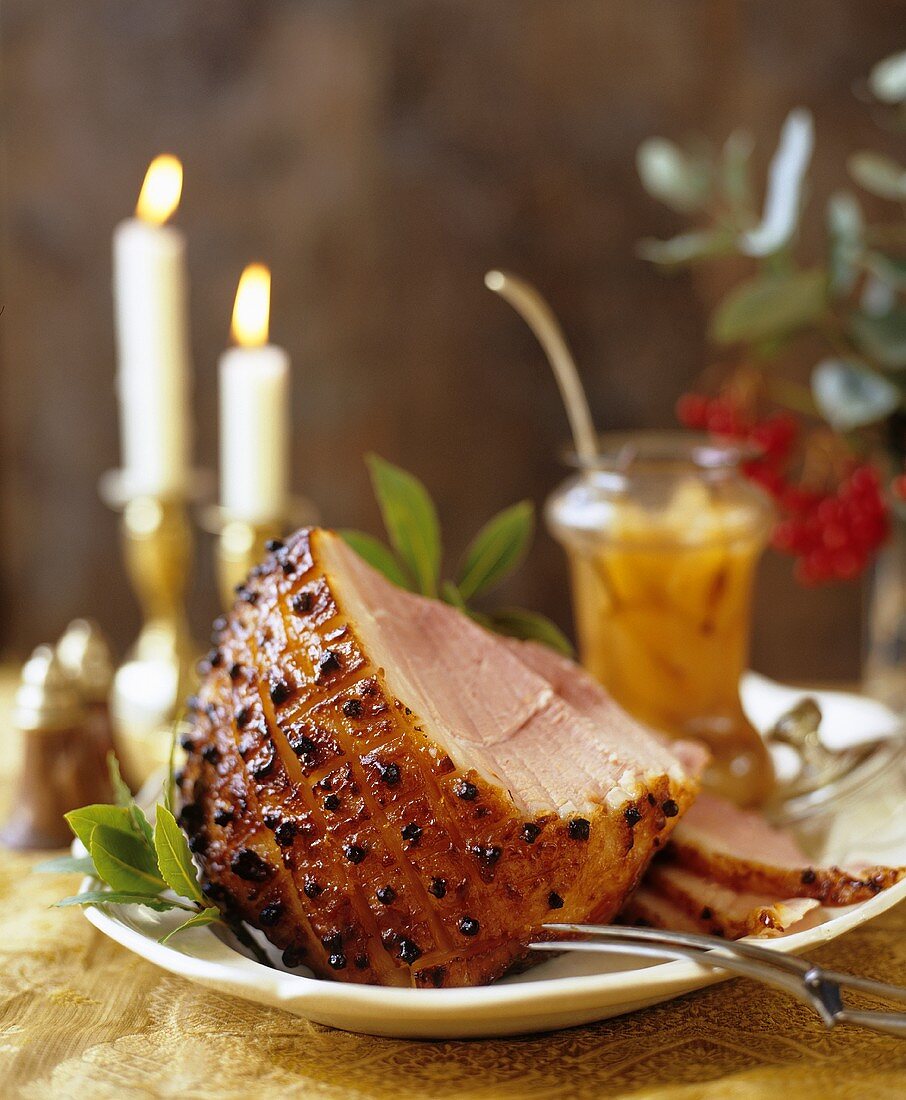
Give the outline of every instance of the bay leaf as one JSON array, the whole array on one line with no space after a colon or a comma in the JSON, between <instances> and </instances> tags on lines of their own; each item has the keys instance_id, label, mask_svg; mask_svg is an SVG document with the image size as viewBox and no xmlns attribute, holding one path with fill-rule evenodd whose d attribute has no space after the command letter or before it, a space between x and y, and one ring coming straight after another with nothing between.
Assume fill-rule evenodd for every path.
<instances>
[{"instance_id":1,"label":"bay leaf","mask_svg":"<svg viewBox=\"0 0 906 1100\"><path fill-rule=\"evenodd\" d=\"M136 828L127 808L108 804L92 804L69 812L64 815L70 827L86 849L90 848L91 835L96 827L100 825L131 835L135 834Z\"/></svg>"},{"instance_id":2,"label":"bay leaf","mask_svg":"<svg viewBox=\"0 0 906 1100\"><path fill-rule=\"evenodd\" d=\"M104 825L97 825L91 834L90 853L98 874L113 890L127 893L147 895L160 893L167 885L160 875L154 853L149 851L143 841L133 834L122 832Z\"/></svg>"},{"instance_id":3,"label":"bay leaf","mask_svg":"<svg viewBox=\"0 0 906 1100\"><path fill-rule=\"evenodd\" d=\"M526 500L504 509L485 524L468 546L459 569L456 586L461 599L467 602L475 596L490 590L523 561L532 539L534 530L534 508L531 502Z\"/></svg>"},{"instance_id":4,"label":"bay leaf","mask_svg":"<svg viewBox=\"0 0 906 1100\"><path fill-rule=\"evenodd\" d=\"M430 597L437 596L441 553L440 529L434 504L422 483L414 476L371 453L366 459L390 543L417 583L418 591Z\"/></svg>"},{"instance_id":5,"label":"bay leaf","mask_svg":"<svg viewBox=\"0 0 906 1100\"><path fill-rule=\"evenodd\" d=\"M171 931L161 938L159 942L163 944L167 943L170 939L178 933L190 928L204 926L222 920L221 914L219 910L211 907L207 907L190 917L176 928Z\"/></svg>"},{"instance_id":6,"label":"bay leaf","mask_svg":"<svg viewBox=\"0 0 906 1100\"><path fill-rule=\"evenodd\" d=\"M197 873L187 841L174 816L168 808L162 805L157 805L153 837L159 871L169 887L178 895L197 902L202 902L203 896L197 878Z\"/></svg>"},{"instance_id":7,"label":"bay leaf","mask_svg":"<svg viewBox=\"0 0 906 1100\"><path fill-rule=\"evenodd\" d=\"M163 912L184 907L166 899L137 893L121 891L90 891L64 898L54 903L54 907L89 906L101 906L111 904L138 904L159 912Z\"/></svg>"},{"instance_id":8,"label":"bay leaf","mask_svg":"<svg viewBox=\"0 0 906 1100\"><path fill-rule=\"evenodd\" d=\"M61 856L53 859L41 862L32 868L34 873L78 873L82 875L96 876L97 872L90 857Z\"/></svg>"},{"instance_id":9,"label":"bay leaf","mask_svg":"<svg viewBox=\"0 0 906 1100\"><path fill-rule=\"evenodd\" d=\"M547 617L536 612L520 608L511 607L496 611L490 616L494 631L505 635L523 640L539 641L567 657L575 656L573 646L559 628Z\"/></svg>"},{"instance_id":10,"label":"bay leaf","mask_svg":"<svg viewBox=\"0 0 906 1100\"><path fill-rule=\"evenodd\" d=\"M445 603L463 612L468 613L468 609L460 592L456 585L452 581L444 580L441 586L441 597Z\"/></svg>"},{"instance_id":11,"label":"bay leaf","mask_svg":"<svg viewBox=\"0 0 906 1100\"><path fill-rule=\"evenodd\" d=\"M379 540L368 534L355 530L343 529L339 533L346 543L365 561L398 587L411 591L413 587L412 582L390 549Z\"/></svg>"}]
</instances>

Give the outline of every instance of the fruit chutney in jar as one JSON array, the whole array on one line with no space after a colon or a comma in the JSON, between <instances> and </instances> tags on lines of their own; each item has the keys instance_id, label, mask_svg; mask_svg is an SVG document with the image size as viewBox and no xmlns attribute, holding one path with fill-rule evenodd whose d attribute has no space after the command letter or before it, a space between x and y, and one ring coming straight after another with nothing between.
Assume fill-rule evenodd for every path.
<instances>
[{"instance_id":1,"label":"fruit chutney in jar","mask_svg":"<svg viewBox=\"0 0 906 1100\"><path fill-rule=\"evenodd\" d=\"M675 738L697 738L713 753L704 784L744 805L758 805L770 792L774 779L770 758L762 740L744 714L739 697L740 676L747 668L753 582L756 566L768 540L774 516L769 498L745 477L740 466L750 455L737 444L722 444L686 433L655 432L604 436L595 462L583 465L548 499L547 523L568 554L574 610L582 662L623 708L642 722Z\"/></svg>"}]
</instances>

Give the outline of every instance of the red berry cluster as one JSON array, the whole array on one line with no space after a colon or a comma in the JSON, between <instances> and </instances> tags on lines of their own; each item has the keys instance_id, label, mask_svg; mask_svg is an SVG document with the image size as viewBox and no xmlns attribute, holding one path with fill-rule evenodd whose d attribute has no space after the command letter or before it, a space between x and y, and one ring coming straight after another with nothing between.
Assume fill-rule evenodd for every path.
<instances>
[{"instance_id":1,"label":"red berry cluster","mask_svg":"<svg viewBox=\"0 0 906 1100\"><path fill-rule=\"evenodd\" d=\"M758 483L776 499L787 486L786 469L798 438L798 423L793 417L785 413L776 413L759 420L750 415L727 395L708 396L694 393L681 396L677 405L677 417L683 425L693 430L706 431L715 436L752 444L758 454L744 463L743 469L747 476Z\"/></svg>"},{"instance_id":2,"label":"red berry cluster","mask_svg":"<svg viewBox=\"0 0 906 1100\"><path fill-rule=\"evenodd\" d=\"M789 477L790 460L798 437L798 422L786 413L777 413L758 421L724 394L713 397L691 393L679 398L677 416L686 427L754 444L759 450L758 456L743 464L745 474L772 495L782 516L771 540L776 548L797 557L796 576L804 584L813 585L836 580L851 580L860 574L889 534L890 518L880 479L874 467L864 464L853 466L833 492L819 492L792 482ZM895 490L906 500L906 473L895 482Z\"/></svg>"},{"instance_id":3,"label":"red berry cluster","mask_svg":"<svg viewBox=\"0 0 906 1100\"><path fill-rule=\"evenodd\" d=\"M776 527L773 537L773 546L797 557L796 576L803 583L809 585L838 580L851 580L860 575L889 534L890 521L880 479L874 467L863 464L855 466L834 492L825 494L809 493L795 487L792 494L782 496L780 502L786 514Z\"/></svg>"}]
</instances>

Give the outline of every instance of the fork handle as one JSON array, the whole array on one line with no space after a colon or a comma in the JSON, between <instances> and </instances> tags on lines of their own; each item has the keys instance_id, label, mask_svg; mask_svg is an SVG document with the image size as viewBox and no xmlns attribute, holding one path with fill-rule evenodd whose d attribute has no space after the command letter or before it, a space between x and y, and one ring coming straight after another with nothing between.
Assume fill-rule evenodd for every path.
<instances>
[{"instance_id":1,"label":"fork handle","mask_svg":"<svg viewBox=\"0 0 906 1100\"><path fill-rule=\"evenodd\" d=\"M862 1011L847 1009L842 1009L835 1013L833 1019L835 1024L844 1023L863 1027L901 1038L906 1038L906 1014L898 1013L888 1013L872 1011Z\"/></svg>"},{"instance_id":2,"label":"fork handle","mask_svg":"<svg viewBox=\"0 0 906 1100\"><path fill-rule=\"evenodd\" d=\"M906 987L891 984L864 977L818 967L823 978L834 982L840 986L867 992L879 997L906 1003Z\"/></svg>"}]
</instances>

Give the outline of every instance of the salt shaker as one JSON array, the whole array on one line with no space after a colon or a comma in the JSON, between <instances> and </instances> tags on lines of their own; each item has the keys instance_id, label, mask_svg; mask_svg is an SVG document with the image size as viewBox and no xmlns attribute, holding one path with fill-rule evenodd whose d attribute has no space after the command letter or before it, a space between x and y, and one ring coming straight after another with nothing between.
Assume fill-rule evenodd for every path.
<instances>
[{"instance_id":1,"label":"salt shaker","mask_svg":"<svg viewBox=\"0 0 906 1100\"><path fill-rule=\"evenodd\" d=\"M63 816L68 811L89 803L109 800L106 776L97 772L95 753L89 749L90 737L84 726L85 712L78 693L51 646L43 645L36 649L22 671L21 681L15 697L13 721L23 739L22 772L16 784L13 809L0 834L0 841L8 847L19 849L46 849L63 847L71 841L71 834Z\"/></svg>"},{"instance_id":2,"label":"salt shaker","mask_svg":"<svg viewBox=\"0 0 906 1100\"><path fill-rule=\"evenodd\" d=\"M81 697L86 712L85 723L88 736L88 751L92 752L98 774L108 776L108 754L115 749L109 701L114 672L110 648L98 624L92 620L81 618L72 621L57 644L56 653L61 664Z\"/></svg>"}]
</instances>

